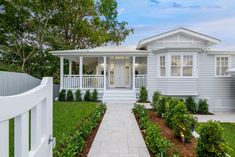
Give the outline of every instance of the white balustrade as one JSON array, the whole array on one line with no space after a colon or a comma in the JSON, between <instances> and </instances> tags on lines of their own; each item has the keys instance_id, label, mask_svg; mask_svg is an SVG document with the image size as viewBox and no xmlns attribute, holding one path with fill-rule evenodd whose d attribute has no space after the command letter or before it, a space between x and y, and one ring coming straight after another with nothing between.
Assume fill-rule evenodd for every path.
<instances>
[{"instance_id":1,"label":"white balustrade","mask_svg":"<svg viewBox=\"0 0 235 157\"><path fill-rule=\"evenodd\" d=\"M63 89L78 89L80 86L80 79L79 75L64 75L63 78Z\"/></svg>"},{"instance_id":2,"label":"white balustrade","mask_svg":"<svg viewBox=\"0 0 235 157\"><path fill-rule=\"evenodd\" d=\"M141 88L139 87L145 86L146 88L147 82L147 75L135 75L135 87L137 88Z\"/></svg>"},{"instance_id":3,"label":"white balustrade","mask_svg":"<svg viewBox=\"0 0 235 157\"><path fill-rule=\"evenodd\" d=\"M14 153L15 157L52 157L53 140L52 139L52 111L53 95L52 91L53 89L52 82L52 78L43 78L43 79L40 85L28 91L18 95L8 96L0 96L0 157L9 157L9 123L10 119L14 119ZM31 120L29 123L29 114L31 116ZM29 148L29 144L31 144L30 151ZM31 138L28 138L30 134ZM31 111L31 114L28 113ZM28 124L31 123L31 125Z\"/></svg>"},{"instance_id":4,"label":"white balustrade","mask_svg":"<svg viewBox=\"0 0 235 157\"><path fill-rule=\"evenodd\" d=\"M82 80L82 88L88 89L90 88L94 89L93 88L99 89L104 88L104 76L102 75L83 75Z\"/></svg>"}]
</instances>

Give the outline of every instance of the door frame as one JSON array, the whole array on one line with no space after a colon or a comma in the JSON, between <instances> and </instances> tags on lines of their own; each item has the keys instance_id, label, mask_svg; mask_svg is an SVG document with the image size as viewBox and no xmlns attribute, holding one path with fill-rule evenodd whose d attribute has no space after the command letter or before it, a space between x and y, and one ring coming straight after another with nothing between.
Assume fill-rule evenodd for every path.
<instances>
[{"instance_id":1,"label":"door frame","mask_svg":"<svg viewBox=\"0 0 235 157\"><path fill-rule=\"evenodd\" d=\"M117 56L115 57L110 57L108 61L109 61L108 66L108 81L107 79L109 87L110 88L114 89L117 88L130 88L131 86L131 77L132 79L131 72L131 66L130 57L127 57ZM115 71L115 63L116 63L115 60L125 60L124 63L125 64L127 60L129 63L129 84L122 87L116 87L115 83L115 79L113 85L110 84L111 78L110 80L111 61L114 65L113 69L114 68ZM126 67L125 66L124 64L124 71ZM115 78L115 72L114 73L114 80ZM126 82L126 79L125 80Z\"/></svg>"}]
</instances>

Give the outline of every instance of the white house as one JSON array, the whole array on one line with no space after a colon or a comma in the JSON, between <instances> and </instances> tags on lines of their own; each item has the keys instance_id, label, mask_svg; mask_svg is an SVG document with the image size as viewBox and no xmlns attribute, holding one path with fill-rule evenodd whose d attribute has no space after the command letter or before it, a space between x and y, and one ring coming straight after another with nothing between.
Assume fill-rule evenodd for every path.
<instances>
[{"instance_id":1,"label":"white house","mask_svg":"<svg viewBox=\"0 0 235 157\"><path fill-rule=\"evenodd\" d=\"M192 96L196 98L207 98L210 105L210 112L216 111L235 110L235 77L226 72L235 67L235 51L218 51L210 49L213 45L219 44L220 40L194 31L183 28L180 28L141 40L136 46L107 46L88 49L51 51L52 54L60 57L60 75L61 89L70 89L72 90L81 89L83 92L88 89L99 89L100 97L104 101L135 101L138 96L140 86L147 86L150 101L154 91L161 91L162 94L167 95L183 97ZM65 73L64 64L65 59L69 61L67 73Z\"/></svg>"}]
</instances>

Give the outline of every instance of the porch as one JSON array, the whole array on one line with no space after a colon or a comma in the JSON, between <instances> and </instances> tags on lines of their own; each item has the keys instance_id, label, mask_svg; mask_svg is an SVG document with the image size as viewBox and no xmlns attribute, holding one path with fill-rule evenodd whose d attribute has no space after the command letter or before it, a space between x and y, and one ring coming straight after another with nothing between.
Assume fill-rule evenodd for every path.
<instances>
[{"instance_id":1,"label":"porch","mask_svg":"<svg viewBox=\"0 0 235 157\"><path fill-rule=\"evenodd\" d=\"M142 86L147 86L147 56L119 56L115 55L111 56L72 56L66 55L68 56L60 56L60 89L72 90L81 89L81 90L96 89L101 91L117 89L121 89L138 90Z\"/></svg>"}]
</instances>

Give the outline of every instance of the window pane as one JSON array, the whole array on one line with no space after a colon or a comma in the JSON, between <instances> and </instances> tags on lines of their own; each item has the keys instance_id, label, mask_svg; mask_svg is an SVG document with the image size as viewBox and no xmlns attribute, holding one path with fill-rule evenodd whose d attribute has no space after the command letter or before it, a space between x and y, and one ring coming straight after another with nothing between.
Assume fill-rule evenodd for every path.
<instances>
[{"instance_id":1,"label":"window pane","mask_svg":"<svg viewBox=\"0 0 235 157\"><path fill-rule=\"evenodd\" d=\"M184 65L192 66L193 64L193 56L185 56L183 57Z\"/></svg>"},{"instance_id":2,"label":"window pane","mask_svg":"<svg viewBox=\"0 0 235 157\"><path fill-rule=\"evenodd\" d=\"M221 70L221 75L227 75L226 71L229 69L226 67L222 67Z\"/></svg>"},{"instance_id":3,"label":"window pane","mask_svg":"<svg viewBox=\"0 0 235 157\"><path fill-rule=\"evenodd\" d=\"M192 67L184 67L183 70L183 76L192 76Z\"/></svg>"},{"instance_id":4,"label":"window pane","mask_svg":"<svg viewBox=\"0 0 235 157\"><path fill-rule=\"evenodd\" d=\"M179 66L181 62L181 58L180 57L182 56L171 56L171 65L174 66Z\"/></svg>"},{"instance_id":5,"label":"window pane","mask_svg":"<svg viewBox=\"0 0 235 157\"><path fill-rule=\"evenodd\" d=\"M161 67L160 70L160 76L166 76L166 68L165 67Z\"/></svg>"},{"instance_id":6,"label":"window pane","mask_svg":"<svg viewBox=\"0 0 235 157\"><path fill-rule=\"evenodd\" d=\"M180 67L171 67L171 76L180 76Z\"/></svg>"},{"instance_id":7,"label":"window pane","mask_svg":"<svg viewBox=\"0 0 235 157\"><path fill-rule=\"evenodd\" d=\"M229 66L229 58L227 57L217 57L216 60L216 75L218 76L220 76L229 75L225 72L228 70Z\"/></svg>"},{"instance_id":8,"label":"window pane","mask_svg":"<svg viewBox=\"0 0 235 157\"><path fill-rule=\"evenodd\" d=\"M220 67L217 67L216 70L216 75L220 75Z\"/></svg>"}]
</instances>

